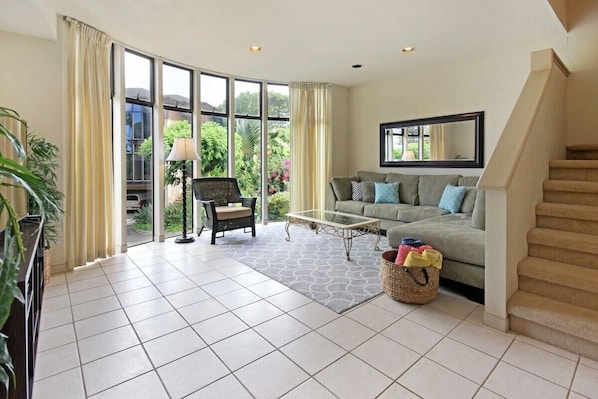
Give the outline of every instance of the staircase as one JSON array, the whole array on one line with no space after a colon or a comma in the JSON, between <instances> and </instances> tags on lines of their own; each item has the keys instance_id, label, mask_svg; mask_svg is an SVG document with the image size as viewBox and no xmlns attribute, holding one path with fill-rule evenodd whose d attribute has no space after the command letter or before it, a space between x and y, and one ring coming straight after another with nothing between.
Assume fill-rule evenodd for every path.
<instances>
[{"instance_id":1,"label":"staircase","mask_svg":"<svg viewBox=\"0 0 598 399\"><path fill-rule=\"evenodd\" d=\"M590 146L585 152L582 147L567 150L567 156L574 159L550 161L550 179L544 182L544 202L536 206L536 227L528 232L528 256L518 264L519 290L510 298L507 309L510 316L510 328L515 331L598 361L598 147Z\"/></svg>"}]
</instances>

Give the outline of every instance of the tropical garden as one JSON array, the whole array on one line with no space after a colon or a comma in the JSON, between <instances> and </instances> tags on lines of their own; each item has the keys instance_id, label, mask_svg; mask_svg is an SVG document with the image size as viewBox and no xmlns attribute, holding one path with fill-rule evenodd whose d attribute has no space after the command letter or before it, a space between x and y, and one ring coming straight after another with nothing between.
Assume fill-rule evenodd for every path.
<instances>
[{"instance_id":1,"label":"tropical garden","mask_svg":"<svg viewBox=\"0 0 598 399\"><path fill-rule=\"evenodd\" d=\"M235 102L236 120L234 158L235 174L243 195L258 197L256 214L261 220L262 206L261 195L263 178L267 180L268 220L274 221L283 219L289 208L290 152L289 148L290 136L288 117L288 96L273 91L268 94L268 114L273 117L267 122L267 154L261 155L262 140L261 119L245 115L259 115L260 108L259 93L244 92L237 95ZM201 127L201 174L204 177L229 175L227 168L229 152L227 124L224 118L203 116ZM170 153L175 137L192 137L192 125L186 120L166 121L164 132L164 143L165 157ZM164 218L166 232L180 232L182 228L182 199L166 204ZM144 231L151 231L153 210L151 203L142 207L134 216L134 228ZM165 185L176 186L180 184L182 161L166 162L164 171ZM138 154L147 159L152 159L152 138L148 137L139 147ZM187 190L187 225L191 227L192 190ZM267 175L262 177L262 161L267 163ZM191 170L191 162L188 161L187 170Z\"/></svg>"}]
</instances>

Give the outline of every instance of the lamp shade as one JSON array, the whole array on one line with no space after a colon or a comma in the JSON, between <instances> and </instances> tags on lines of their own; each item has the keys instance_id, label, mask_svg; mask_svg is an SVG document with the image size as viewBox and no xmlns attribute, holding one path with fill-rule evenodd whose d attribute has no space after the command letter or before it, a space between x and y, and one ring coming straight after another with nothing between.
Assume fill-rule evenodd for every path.
<instances>
[{"instance_id":1,"label":"lamp shade","mask_svg":"<svg viewBox=\"0 0 598 399\"><path fill-rule=\"evenodd\" d=\"M166 159L168 161L200 160L200 156L197 154L193 138L175 138L171 151Z\"/></svg>"}]
</instances>

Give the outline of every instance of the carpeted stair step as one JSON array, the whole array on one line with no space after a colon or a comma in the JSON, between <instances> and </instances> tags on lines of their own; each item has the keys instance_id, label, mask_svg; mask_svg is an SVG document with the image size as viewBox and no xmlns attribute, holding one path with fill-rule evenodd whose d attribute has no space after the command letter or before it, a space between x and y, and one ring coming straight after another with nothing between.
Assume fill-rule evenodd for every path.
<instances>
[{"instance_id":1,"label":"carpeted stair step","mask_svg":"<svg viewBox=\"0 0 598 399\"><path fill-rule=\"evenodd\" d=\"M598 160L554 160L549 163L550 168L549 177L552 180L565 180L588 181L598 181Z\"/></svg>"},{"instance_id":2,"label":"carpeted stair step","mask_svg":"<svg viewBox=\"0 0 598 399\"><path fill-rule=\"evenodd\" d=\"M594 160L598 159L598 145L590 144L586 144L582 145L572 145L567 147L566 154L566 158L569 160L590 160L594 159Z\"/></svg>"},{"instance_id":3,"label":"carpeted stair step","mask_svg":"<svg viewBox=\"0 0 598 399\"><path fill-rule=\"evenodd\" d=\"M518 266L519 282L519 289L528 292L580 306L598 310L598 270L559 262L555 262L544 259L531 257L527 257L520 262Z\"/></svg>"},{"instance_id":4,"label":"carpeted stair step","mask_svg":"<svg viewBox=\"0 0 598 399\"><path fill-rule=\"evenodd\" d=\"M534 228L527 233L529 256L551 260L559 262L598 269L598 240L598 236L587 234L541 228Z\"/></svg>"},{"instance_id":5,"label":"carpeted stair step","mask_svg":"<svg viewBox=\"0 0 598 399\"><path fill-rule=\"evenodd\" d=\"M518 290L509 300L507 310L510 316L510 329L517 332L593 359L598 361L598 311L582 307Z\"/></svg>"},{"instance_id":6,"label":"carpeted stair step","mask_svg":"<svg viewBox=\"0 0 598 399\"><path fill-rule=\"evenodd\" d=\"M536 223L537 227L582 233L598 235L598 207L586 205L570 204L544 202L536 205Z\"/></svg>"},{"instance_id":7,"label":"carpeted stair step","mask_svg":"<svg viewBox=\"0 0 598 399\"><path fill-rule=\"evenodd\" d=\"M598 182L588 181L548 180L543 182L544 196L544 202L550 202L565 203L587 205L598 205Z\"/></svg>"}]
</instances>

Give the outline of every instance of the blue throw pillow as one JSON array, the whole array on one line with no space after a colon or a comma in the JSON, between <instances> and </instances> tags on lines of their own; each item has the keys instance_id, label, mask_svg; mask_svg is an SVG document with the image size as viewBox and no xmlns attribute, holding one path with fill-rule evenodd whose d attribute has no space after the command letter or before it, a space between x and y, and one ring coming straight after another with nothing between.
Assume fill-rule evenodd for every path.
<instances>
[{"instance_id":1,"label":"blue throw pillow","mask_svg":"<svg viewBox=\"0 0 598 399\"><path fill-rule=\"evenodd\" d=\"M444 209L452 213L457 213L460 208L466 192L466 186L459 186L447 185L444 190L439 204L438 205L439 208Z\"/></svg>"},{"instance_id":2,"label":"blue throw pillow","mask_svg":"<svg viewBox=\"0 0 598 399\"><path fill-rule=\"evenodd\" d=\"M399 203L399 182L389 183L383 183L375 182L375 203Z\"/></svg>"}]
</instances>

